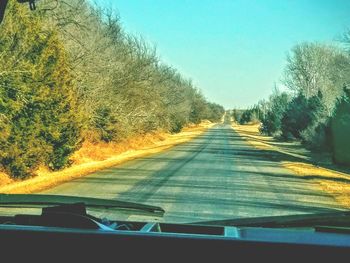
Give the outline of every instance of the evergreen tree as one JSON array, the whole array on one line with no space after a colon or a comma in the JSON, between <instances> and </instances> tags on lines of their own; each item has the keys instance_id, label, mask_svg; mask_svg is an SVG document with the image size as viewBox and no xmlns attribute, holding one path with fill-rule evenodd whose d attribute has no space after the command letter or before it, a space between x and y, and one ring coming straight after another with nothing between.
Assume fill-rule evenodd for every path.
<instances>
[{"instance_id":1,"label":"evergreen tree","mask_svg":"<svg viewBox=\"0 0 350 263\"><path fill-rule=\"evenodd\" d=\"M0 164L12 177L26 177L33 174L39 165L44 163L53 169L60 168L68 164L68 157L79 147L81 120L76 97L74 91L74 82L69 72L64 50L58 39L57 34L54 29L47 28L39 16L31 13L26 9L13 1L9 3L6 21L0 29L0 52L2 59L5 63L1 63L0 70L0 114L2 121L0 128Z\"/></svg>"}]
</instances>

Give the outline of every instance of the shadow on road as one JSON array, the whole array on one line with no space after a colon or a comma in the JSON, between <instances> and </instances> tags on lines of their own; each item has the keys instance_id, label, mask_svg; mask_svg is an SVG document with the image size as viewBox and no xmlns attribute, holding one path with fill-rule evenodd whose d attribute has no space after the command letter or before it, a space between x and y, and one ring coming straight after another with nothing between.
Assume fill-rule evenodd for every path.
<instances>
[{"instance_id":1,"label":"shadow on road","mask_svg":"<svg viewBox=\"0 0 350 263\"><path fill-rule=\"evenodd\" d=\"M102 197L158 205L166 210L165 220L169 222L187 222L203 220L214 220L243 217L266 216L306 213L329 212L339 208L332 197L318 190L312 181L313 177L303 177L295 175L288 170L280 167L279 163L292 158L276 152L256 149L252 147L228 125L220 125L214 127L192 141L176 146L167 151L149 156L98 172L83 178L70 182L57 192L77 193L81 195ZM334 178L325 178L329 180L339 180Z\"/></svg>"}]
</instances>

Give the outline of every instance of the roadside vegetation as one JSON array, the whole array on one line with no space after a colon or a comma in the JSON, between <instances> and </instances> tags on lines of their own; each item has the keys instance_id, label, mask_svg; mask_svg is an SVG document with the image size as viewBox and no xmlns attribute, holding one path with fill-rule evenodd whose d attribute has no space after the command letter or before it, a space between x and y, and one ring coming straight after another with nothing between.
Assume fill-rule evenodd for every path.
<instances>
[{"instance_id":1,"label":"roadside vegetation","mask_svg":"<svg viewBox=\"0 0 350 263\"><path fill-rule=\"evenodd\" d=\"M350 205L349 169L350 163L350 30L344 34L341 44L334 46L319 43L303 43L295 46L288 54L282 84L285 88L282 92L275 87L268 100L261 100L255 105L245 110L233 109L231 115L235 122L233 128L251 144L260 150L266 151L266 155L277 161L284 167L294 172L295 176L316 182L322 191L334 197L340 205L349 209Z\"/></svg>"},{"instance_id":2,"label":"roadside vegetation","mask_svg":"<svg viewBox=\"0 0 350 263\"><path fill-rule=\"evenodd\" d=\"M22 180L17 180L6 175L0 173L0 193L6 193L10 194L19 193L34 193L46 190L58 185L98 171L112 167L134 159L140 158L166 150L176 145L187 142L198 136L214 124L207 121L205 121L198 125L193 125L189 127L184 127L181 133L175 133L171 134L167 133L147 134L130 139L123 142L115 143L106 143L90 144L81 148L72 155L71 159L74 163L74 165L54 172L46 167L40 167L36 172L36 176Z\"/></svg>"},{"instance_id":3,"label":"roadside vegetation","mask_svg":"<svg viewBox=\"0 0 350 263\"><path fill-rule=\"evenodd\" d=\"M175 69L160 60L155 48L147 43L140 37L131 35L125 32L117 15L110 11L102 10L92 5L86 0L58 1L57 6L51 7L54 1L42 0L37 11L32 12L25 6L9 1L4 21L0 28L0 140L0 171L9 175L13 178L22 179L35 175L39 167L45 167L53 172L72 165L72 156L85 144L109 143L124 142L133 137L142 136L159 131L173 133L177 133L190 124L198 124L205 120L214 122L219 121L224 112L224 108L217 104L209 102L192 82L184 77Z\"/></svg>"},{"instance_id":4,"label":"roadside vegetation","mask_svg":"<svg viewBox=\"0 0 350 263\"><path fill-rule=\"evenodd\" d=\"M350 64L350 29L344 34L338 46L319 43L302 43L295 46L289 53L287 57L287 63L284 73L282 84L285 88L285 92L275 88L269 99L260 101L251 108L244 110L235 109L231 111L232 117L240 124L260 124L260 133L285 141L297 140L309 149L314 151L331 153L334 163L350 166Z\"/></svg>"}]
</instances>

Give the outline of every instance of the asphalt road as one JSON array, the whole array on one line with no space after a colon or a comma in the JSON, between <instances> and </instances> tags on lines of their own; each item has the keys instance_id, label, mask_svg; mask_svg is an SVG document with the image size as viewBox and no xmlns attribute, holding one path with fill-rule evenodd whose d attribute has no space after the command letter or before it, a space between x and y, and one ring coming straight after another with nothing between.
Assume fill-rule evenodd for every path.
<instances>
[{"instance_id":1,"label":"asphalt road","mask_svg":"<svg viewBox=\"0 0 350 263\"><path fill-rule=\"evenodd\" d=\"M85 196L139 202L163 207L166 212L161 221L172 222L192 222L206 220L216 220L243 217L250 217L325 212L329 212L337 206L333 198L320 191L313 181L301 178L295 175L290 171L281 167L279 163L283 159L283 155L261 151L252 147L228 125L218 124L190 142L174 147L167 151L125 163L58 186L43 193ZM129 220L137 220L139 216L130 216Z\"/></svg>"}]
</instances>

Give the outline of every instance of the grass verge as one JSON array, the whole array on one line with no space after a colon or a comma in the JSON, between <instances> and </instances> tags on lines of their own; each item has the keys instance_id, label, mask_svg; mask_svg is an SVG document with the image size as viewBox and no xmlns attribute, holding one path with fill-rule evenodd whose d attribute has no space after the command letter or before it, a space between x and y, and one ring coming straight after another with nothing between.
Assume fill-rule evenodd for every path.
<instances>
[{"instance_id":1,"label":"grass verge","mask_svg":"<svg viewBox=\"0 0 350 263\"><path fill-rule=\"evenodd\" d=\"M261 135L258 129L260 125L243 125L233 124L231 127L243 137L253 146L261 150L272 151L278 152L286 156L280 162L282 166L291 170L297 175L306 179L310 179L317 183L320 189L333 196L338 203L345 208L350 208L350 173L342 172L336 170L323 167L313 164L320 161L321 157L315 160L311 153L305 149L297 142L279 142L272 137ZM325 163L330 163L330 160L321 160ZM322 157L324 159L330 157Z\"/></svg>"},{"instance_id":2,"label":"grass verge","mask_svg":"<svg viewBox=\"0 0 350 263\"><path fill-rule=\"evenodd\" d=\"M166 150L176 145L187 142L203 133L205 130L214 125L208 122L204 122L199 125L184 128L182 132L175 134L160 133L150 134L140 137L134 138L122 143L110 144L95 144L87 143L78 151L72 157L74 164L70 167L60 171L52 172L42 168L37 171L38 176L21 181L16 181L10 178L5 173L0 173L0 193L33 193L48 189L63 183L112 166L118 165L127 161L139 158Z\"/></svg>"}]
</instances>

